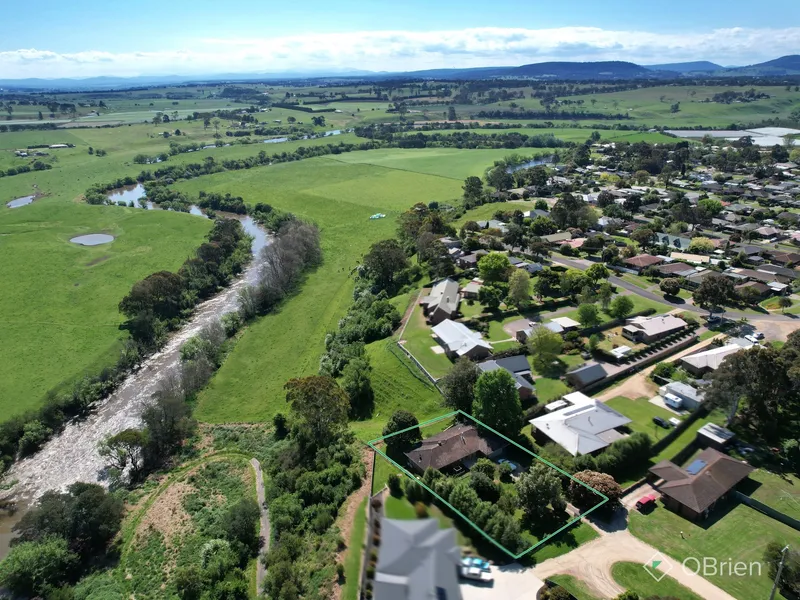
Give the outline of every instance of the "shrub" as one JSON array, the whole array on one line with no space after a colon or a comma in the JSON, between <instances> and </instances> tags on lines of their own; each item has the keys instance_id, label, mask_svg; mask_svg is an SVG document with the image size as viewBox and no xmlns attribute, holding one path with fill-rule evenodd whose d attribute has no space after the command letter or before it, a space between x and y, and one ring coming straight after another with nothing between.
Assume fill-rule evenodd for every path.
<instances>
[{"instance_id":1,"label":"shrub","mask_svg":"<svg viewBox=\"0 0 800 600\"><path fill-rule=\"evenodd\" d=\"M377 497L372 498L371 503L372 508L376 510L380 508L382 506L382 502L380 498L380 497L375 496Z\"/></svg>"},{"instance_id":2,"label":"shrub","mask_svg":"<svg viewBox=\"0 0 800 600\"><path fill-rule=\"evenodd\" d=\"M424 503L417 501L414 505L415 514L418 519L423 519L428 517L428 508Z\"/></svg>"},{"instance_id":3,"label":"shrub","mask_svg":"<svg viewBox=\"0 0 800 600\"><path fill-rule=\"evenodd\" d=\"M380 546L381 538L380 534L376 533L373 536L373 545L377 547L378 546Z\"/></svg>"},{"instance_id":4,"label":"shrub","mask_svg":"<svg viewBox=\"0 0 800 600\"><path fill-rule=\"evenodd\" d=\"M400 476L395 473L390 474L387 480L387 484L391 495L400 498L403 494L403 488L401 482Z\"/></svg>"},{"instance_id":5,"label":"shrub","mask_svg":"<svg viewBox=\"0 0 800 600\"><path fill-rule=\"evenodd\" d=\"M672 377L675 371L675 365L671 363L662 362L657 364L652 373L652 377L659 377L663 378L668 379Z\"/></svg>"},{"instance_id":6,"label":"shrub","mask_svg":"<svg viewBox=\"0 0 800 600\"><path fill-rule=\"evenodd\" d=\"M341 583L344 579L345 571L344 565L341 563L337 563L336 567L336 571L338 579Z\"/></svg>"},{"instance_id":7,"label":"shrub","mask_svg":"<svg viewBox=\"0 0 800 600\"><path fill-rule=\"evenodd\" d=\"M375 567L371 566L368 566L366 570L366 577L369 579L374 579L375 573Z\"/></svg>"}]
</instances>

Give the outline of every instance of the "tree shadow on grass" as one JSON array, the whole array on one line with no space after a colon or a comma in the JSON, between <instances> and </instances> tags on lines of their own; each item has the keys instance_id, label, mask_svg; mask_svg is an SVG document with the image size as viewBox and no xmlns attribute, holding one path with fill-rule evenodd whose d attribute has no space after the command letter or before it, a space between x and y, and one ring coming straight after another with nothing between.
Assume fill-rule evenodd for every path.
<instances>
[{"instance_id":1,"label":"tree shadow on grass","mask_svg":"<svg viewBox=\"0 0 800 600\"><path fill-rule=\"evenodd\" d=\"M537 373L543 377L551 379L558 379L565 375L569 367L564 361L558 358L551 363L544 365L536 364L534 365Z\"/></svg>"}]
</instances>

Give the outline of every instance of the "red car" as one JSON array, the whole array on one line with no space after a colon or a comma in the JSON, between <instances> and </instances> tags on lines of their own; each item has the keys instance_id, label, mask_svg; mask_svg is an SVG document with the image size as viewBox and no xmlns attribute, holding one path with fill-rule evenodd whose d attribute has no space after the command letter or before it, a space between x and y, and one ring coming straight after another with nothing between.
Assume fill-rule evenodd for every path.
<instances>
[{"instance_id":1,"label":"red car","mask_svg":"<svg viewBox=\"0 0 800 600\"><path fill-rule=\"evenodd\" d=\"M657 497L655 494L652 494L641 497L636 503L636 508L641 511L646 508L650 508L654 507L657 499Z\"/></svg>"}]
</instances>

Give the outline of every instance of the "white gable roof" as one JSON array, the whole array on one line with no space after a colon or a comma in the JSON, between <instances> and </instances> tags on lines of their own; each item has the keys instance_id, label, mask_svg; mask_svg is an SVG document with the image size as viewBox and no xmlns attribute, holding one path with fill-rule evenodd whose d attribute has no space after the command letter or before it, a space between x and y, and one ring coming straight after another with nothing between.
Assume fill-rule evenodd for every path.
<instances>
[{"instance_id":1,"label":"white gable roof","mask_svg":"<svg viewBox=\"0 0 800 600\"><path fill-rule=\"evenodd\" d=\"M709 368L715 371L721 364L726 357L741 350L743 348L736 344L728 344L726 345L692 355L684 357L680 360L698 369Z\"/></svg>"},{"instance_id":2,"label":"white gable roof","mask_svg":"<svg viewBox=\"0 0 800 600\"><path fill-rule=\"evenodd\" d=\"M590 453L608 446L611 442L620 437L614 429L632 422L628 418L595 399L590 398L579 392L564 395L564 399L571 402L571 406L544 415L529 422L538 430L563 447L573 456Z\"/></svg>"},{"instance_id":3,"label":"white gable roof","mask_svg":"<svg viewBox=\"0 0 800 600\"><path fill-rule=\"evenodd\" d=\"M442 343L449 351L454 352L460 356L465 354L474 348L479 346L491 350L491 346L483 340L480 333L474 332L461 323L447 319L432 328L433 333L440 339Z\"/></svg>"}]
</instances>

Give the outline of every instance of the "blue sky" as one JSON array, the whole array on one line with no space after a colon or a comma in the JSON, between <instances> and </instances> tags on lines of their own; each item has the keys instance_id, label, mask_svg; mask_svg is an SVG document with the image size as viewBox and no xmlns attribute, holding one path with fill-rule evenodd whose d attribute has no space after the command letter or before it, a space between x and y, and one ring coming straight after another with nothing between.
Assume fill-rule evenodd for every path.
<instances>
[{"instance_id":1,"label":"blue sky","mask_svg":"<svg viewBox=\"0 0 800 600\"><path fill-rule=\"evenodd\" d=\"M304 0L297 2L266 0L204 0L70 1L37 0L34 11L21 2L7 6L0 36L0 77L62 77L101 75L175 74L333 69L395 70L512 64L550 60L628 60L649 63L704 59L727 64L746 64L800 51L800 0L771 0L767 3L739 0L672 0L668 3L622 0L564 0L560 1L518 0L406 0L402 2L338 0Z\"/></svg>"}]
</instances>

